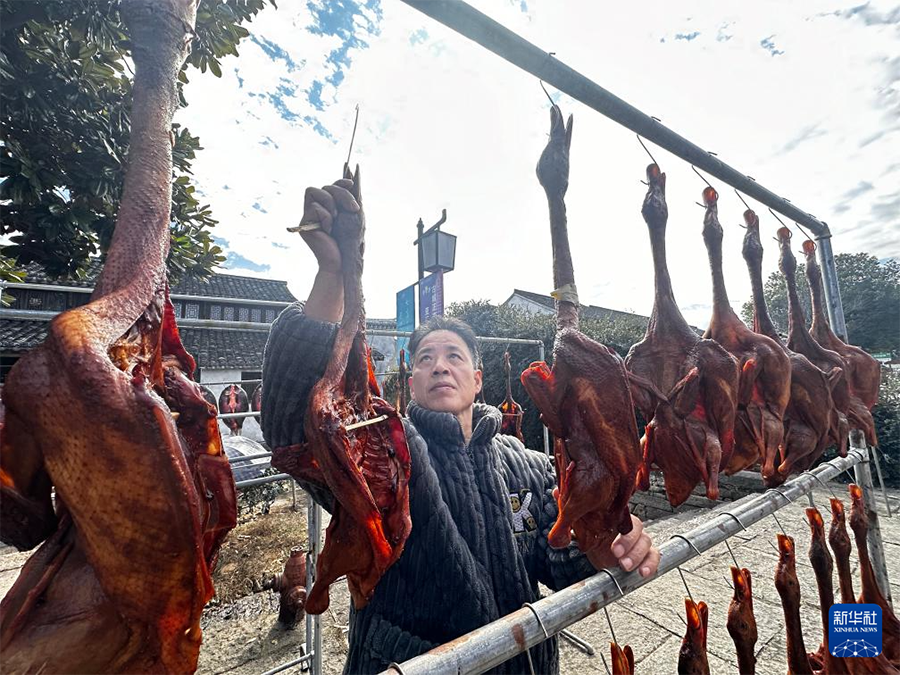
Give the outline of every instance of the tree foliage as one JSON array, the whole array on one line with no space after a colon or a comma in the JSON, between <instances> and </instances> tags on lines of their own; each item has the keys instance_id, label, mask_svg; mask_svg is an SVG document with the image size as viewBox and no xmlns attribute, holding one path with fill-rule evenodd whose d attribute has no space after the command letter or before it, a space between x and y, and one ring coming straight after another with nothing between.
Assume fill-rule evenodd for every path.
<instances>
[{"instance_id":1,"label":"tree foliage","mask_svg":"<svg viewBox=\"0 0 900 675\"><path fill-rule=\"evenodd\" d=\"M876 407L872 410L878 436L880 453L885 483L893 487L900 487L900 373L883 369L879 401Z\"/></svg>"},{"instance_id":2,"label":"tree foliage","mask_svg":"<svg viewBox=\"0 0 900 675\"><path fill-rule=\"evenodd\" d=\"M53 276L77 276L85 270L90 257L108 250L123 185L130 128L131 78L130 43L118 14L118 0L0 0L0 102L2 106L2 146L0 150L0 199L4 208L0 230L12 243L0 251L8 260L0 269L8 279L11 259L20 265L36 260ZM201 203L191 179L191 163L200 147L199 138L175 124L174 169L169 270L173 278L185 273L205 276L224 259L209 232L216 223L209 206ZM252 19L267 4L267 0L204 0L199 9L191 56L179 76L179 99L186 105L182 90L190 66L221 76L221 58L238 54L237 44L250 33L241 24Z\"/></svg>"},{"instance_id":3,"label":"tree foliage","mask_svg":"<svg viewBox=\"0 0 900 675\"><path fill-rule=\"evenodd\" d=\"M893 259L882 261L866 253L838 254L835 259L846 323L851 342L870 352L891 352L900 353L900 262ZM788 325L787 292L784 277L780 271L772 274L765 282L764 291L770 315L779 331L786 333ZM797 272L798 292L808 324L811 320L811 305L804 265L799 264ZM751 300L743 304L742 315L745 322L752 325L753 311Z\"/></svg>"},{"instance_id":4,"label":"tree foliage","mask_svg":"<svg viewBox=\"0 0 900 675\"><path fill-rule=\"evenodd\" d=\"M540 359L537 345L490 343L480 344L485 399L488 404L499 405L506 397L506 383L503 358L504 351L509 351L511 359L511 386L513 396L525 410L522 431L528 448L543 449L543 433L538 411L527 395L519 379L520 374L533 362ZM451 304L446 313L467 322L478 336L535 339L543 341L546 362L553 364L551 355L556 329L556 314L534 314L512 307L495 306L486 301L470 301ZM624 356L632 345L643 338L647 321L639 319L599 319L581 317L579 328L586 335L614 349L620 356Z\"/></svg>"}]
</instances>

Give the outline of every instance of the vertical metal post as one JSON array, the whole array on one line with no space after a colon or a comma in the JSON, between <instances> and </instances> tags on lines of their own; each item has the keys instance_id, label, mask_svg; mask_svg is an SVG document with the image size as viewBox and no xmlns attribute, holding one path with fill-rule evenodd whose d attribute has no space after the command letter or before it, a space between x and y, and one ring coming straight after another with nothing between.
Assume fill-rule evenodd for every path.
<instances>
[{"instance_id":1,"label":"vertical metal post","mask_svg":"<svg viewBox=\"0 0 900 675\"><path fill-rule=\"evenodd\" d=\"M549 435L547 427L542 422L543 435L544 451L546 456L550 457ZM539 361L545 361L545 348L542 340L539 345Z\"/></svg>"},{"instance_id":2,"label":"vertical metal post","mask_svg":"<svg viewBox=\"0 0 900 675\"><path fill-rule=\"evenodd\" d=\"M316 565L320 550L321 528L321 508L311 495L307 494L308 507L307 512L308 543L307 566L307 590L311 589L316 579ZM321 653L322 645L320 616L307 614L306 619L306 654L313 654L309 662L310 672L314 675L322 675L322 664Z\"/></svg>"},{"instance_id":3,"label":"vertical metal post","mask_svg":"<svg viewBox=\"0 0 900 675\"><path fill-rule=\"evenodd\" d=\"M868 451L861 431L854 429L851 433L850 438L851 446L863 450L866 460L858 463L854 468L856 483L862 488L865 506L868 519L868 534L867 538L870 557L877 581L882 592L889 604L893 607L891 592L886 565L885 556L878 515L875 505L874 487L868 461Z\"/></svg>"},{"instance_id":4,"label":"vertical metal post","mask_svg":"<svg viewBox=\"0 0 900 675\"><path fill-rule=\"evenodd\" d=\"M892 519L892 511L889 498L886 490L877 448L874 446L871 447L871 455L874 460L879 481L880 488L884 499L888 517Z\"/></svg>"},{"instance_id":5,"label":"vertical metal post","mask_svg":"<svg viewBox=\"0 0 900 675\"><path fill-rule=\"evenodd\" d=\"M296 485L296 480L291 480L292 504L292 511L297 511Z\"/></svg>"},{"instance_id":6,"label":"vertical metal post","mask_svg":"<svg viewBox=\"0 0 900 675\"><path fill-rule=\"evenodd\" d=\"M421 280L424 278L424 259L421 241L424 231L424 223L420 217L417 224L417 238L415 243L417 247L418 263L418 279Z\"/></svg>"},{"instance_id":7,"label":"vertical metal post","mask_svg":"<svg viewBox=\"0 0 900 675\"><path fill-rule=\"evenodd\" d=\"M838 281L835 261L831 245L831 233L827 233L816 238L819 260L822 271L824 291L829 321L832 329L836 335L848 343L848 336Z\"/></svg>"}]
</instances>

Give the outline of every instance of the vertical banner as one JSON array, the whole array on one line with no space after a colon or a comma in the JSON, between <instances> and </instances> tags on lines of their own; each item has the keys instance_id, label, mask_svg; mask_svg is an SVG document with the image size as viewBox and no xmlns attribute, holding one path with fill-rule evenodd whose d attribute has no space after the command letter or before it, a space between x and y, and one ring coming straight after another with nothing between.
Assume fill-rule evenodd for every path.
<instances>
[{"instance_id":1,"label":"vertical banner","mask_svg":"<svg viewBox=\"0 0 900 675\"><path fill-rule=\"evenodd\" d=\"M414 284L400 291L396 295L396 310L397 330L403 332L412 332L415 328L415 284ZM399 349L408 349L408 344L409 338L397 338L397 353L399 356Z\"/></svg>"},{"instance_id":2,"label":"vertical banner","mask_svg":"<svg viewBox=\"0 0 900 675\"><path fill-rule=\"evenodd\" d=\"M419 281L419 317L420 323L425 323L433 316L442 315L444 310L443 297L443 271L440 270Z\"/></svg>"}]
</instances>

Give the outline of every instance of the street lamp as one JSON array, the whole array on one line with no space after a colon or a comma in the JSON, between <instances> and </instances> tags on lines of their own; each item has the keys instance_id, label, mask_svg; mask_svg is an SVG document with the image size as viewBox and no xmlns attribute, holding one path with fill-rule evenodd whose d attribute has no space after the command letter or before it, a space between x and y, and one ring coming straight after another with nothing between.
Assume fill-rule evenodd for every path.
<instances>
[{"instance_id":1,"label":"street lamp","mask_svg":"<svg viewBox=\"0 0 900 675\"><path fill-rule=\"evenodd\" d=\"M452 271L455 265L456 236L440 230L440 226L446 221L446 209L442 209L442 218L425 232L423 222L420 218L417 224L418 237L413 244L418 246L418 275L420 280L425 277L425 272Z\"/></svg>"}]
</instances>

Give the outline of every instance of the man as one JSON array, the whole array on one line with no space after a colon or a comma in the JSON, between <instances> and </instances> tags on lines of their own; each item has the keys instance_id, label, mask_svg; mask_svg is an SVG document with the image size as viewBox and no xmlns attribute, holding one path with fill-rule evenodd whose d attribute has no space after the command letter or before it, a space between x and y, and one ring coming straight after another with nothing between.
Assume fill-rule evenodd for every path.
<instances>
[{"instance_id":1,"label":"man","mask_svg":"<svg viewBox=\"0 0 900 675\"><path fill-rule=\"evenodd\" d=\"M616 564L645 576L656 573L660 557L637 517L631 534L617 537L610 551L581 552L574 542L566 549L553 550L546 538L557 517L555 474L545 454L528 450L514 437L498 435L502 415L495 407L474 402L482 386L477 343L470 327L460 321L439 317L416 330L410 341L412 398L404 425L411 456L410 497L411 533L399 560L384 574L368 604L359 611L351 607L348 657L345 673L377 673L499 618L539 599L538 582L557 590L589 576L601 568ZM302 224L318 224L320 229L301 233L320 265L306 305L292 305L274 322L265 354L262 427L267 443L274 449L304 442L303 421L310 390L324 371L344 305L340 251L328 233L337 214L361 212L348 188L353 186L346 178L322 189L308 188ZM535 673L558 673L557 641L554 637L530 649ZM524 653L491 671L499 673L528 673L529 661ZM329 508L331 495L314 493L315 499Z\"/></svg>"}]
</instances>

